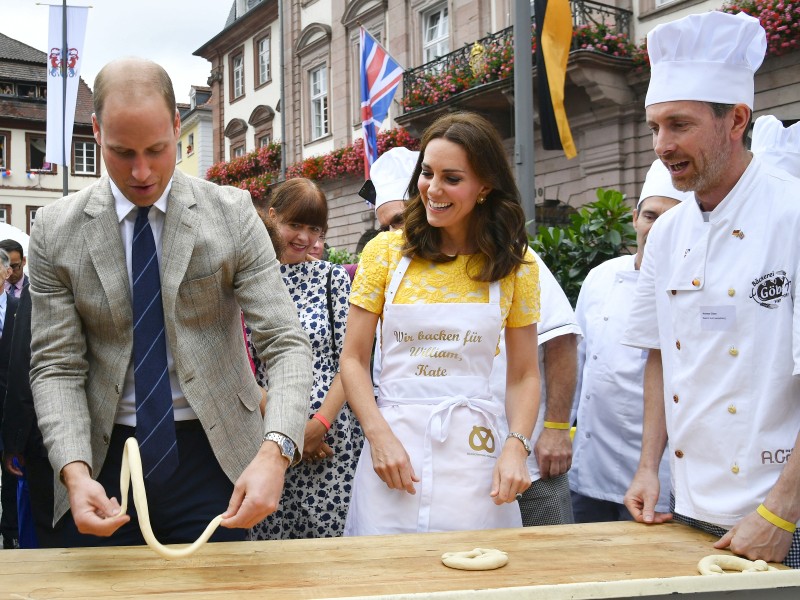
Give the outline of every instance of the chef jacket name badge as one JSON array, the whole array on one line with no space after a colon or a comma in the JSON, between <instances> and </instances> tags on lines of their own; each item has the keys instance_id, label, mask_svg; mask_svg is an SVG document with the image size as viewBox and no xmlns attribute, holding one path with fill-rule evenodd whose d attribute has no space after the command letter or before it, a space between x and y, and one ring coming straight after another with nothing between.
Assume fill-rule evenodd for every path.
<instances>
[{"instance_id":1,"label":"chef jacket name badge","mask_svg":"<svg viewBox=\"0 0 800 600\"><path fill-rule=\"evenodd\" d=\"M791 282L787 276L786 272L782 270L777 270L765 274L759 277L752 282L752 291L750 297L761 306L770 309L776 309L783 298L789 296L791 287Z\"/></svg>"}]
</instances>

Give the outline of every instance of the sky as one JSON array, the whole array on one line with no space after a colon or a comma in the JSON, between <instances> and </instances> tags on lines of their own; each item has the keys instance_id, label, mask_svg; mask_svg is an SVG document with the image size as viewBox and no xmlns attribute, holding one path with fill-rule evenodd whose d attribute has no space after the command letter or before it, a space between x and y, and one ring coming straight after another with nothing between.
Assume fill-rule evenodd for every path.
<instances>
[{"instance_id":1,"label":"sky","mask_svg":"<svg viewBox=\"0 0 800 600\"><path fill-rule=\"evenodd\" d=\"M104 64L117 57L137 56L153 60L163 66L172 78L177 102L188 102L191 85L207 85L211 63L205 59L193 56L193 52L222 31L234 0L68 0L68 6L89 6L81 76L92 89L95 76ZM14 39L44 52L47 48L49 8L35 0L0 0L0 32ZM53 4L62 5L59 0L47 0Z\"/></svg>"}]
</instances>

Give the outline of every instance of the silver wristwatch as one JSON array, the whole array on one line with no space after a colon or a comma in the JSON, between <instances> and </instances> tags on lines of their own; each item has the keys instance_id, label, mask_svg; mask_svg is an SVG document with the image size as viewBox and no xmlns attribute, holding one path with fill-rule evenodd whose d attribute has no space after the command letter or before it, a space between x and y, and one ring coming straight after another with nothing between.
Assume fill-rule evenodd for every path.
<instances>
[{"instance_id":1,"label":"silver wristwatch","mask_svg":"<svg viewBox=\"0 0 800 600\"><path fill-rule=\"evenodd\" d=\"M290 467L295 461L296 447L295 443L288 437L280 433L272 431L265 434L263 441L274 441L278 446L282 455L288 459Z\"/></svg>"},{"instance_id":2,"label":"silver wristwatch","mask_svg":"<svg viewBox=\"0 0 800 600\"><path fill-rule=\"evenodd\" d=\"M515 438L519 440L523 445L526 452L529 457L532 451L530 443L528 439L523 435L519 433L515 432L511 432L507 435L506 439L511 438Z\"/></svg>"}]
</instances>

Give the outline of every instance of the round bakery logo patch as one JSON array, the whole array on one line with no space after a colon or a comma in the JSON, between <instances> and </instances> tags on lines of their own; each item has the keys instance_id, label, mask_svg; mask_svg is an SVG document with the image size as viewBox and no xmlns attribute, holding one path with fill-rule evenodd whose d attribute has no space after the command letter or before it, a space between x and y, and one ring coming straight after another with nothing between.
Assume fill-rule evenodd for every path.
<instances>
[{"instance_id":1,"label":"round bakery logo patch","mask_svg":"<svg viewBox=\"0 0 800 600\"><path fill-rule=\"evenodd\" d=\"M759 304L764 307L770 309L775 309L784 297L790 296L791 282L787 276L786 272L781 270L776 270L763 275L752 282L752 291L750 297Z\"/></svg>"}]
</instances>

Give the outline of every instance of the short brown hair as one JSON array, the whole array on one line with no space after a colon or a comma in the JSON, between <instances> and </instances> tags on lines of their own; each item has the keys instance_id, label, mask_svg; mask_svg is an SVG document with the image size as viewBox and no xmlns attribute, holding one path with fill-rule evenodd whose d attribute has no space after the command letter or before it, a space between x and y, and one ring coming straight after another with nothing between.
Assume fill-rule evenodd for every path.
<instances>
[{"instance_id":1,"label":"short brown hair","mask_svg":"<svg viewBox=\"0 0 800 600\"><path fill-rule=\"evenodd\" d=\"M286 223L290 222L320 227L327 230L328 210L327 201L324 192L311 180L304 178L294 178L286 181L277 187L271 196L269 207L275 210L280 221Z\"/></svg>"},{"instance_id":2,"label":"short brown hair","mask_svg":"<svg viewBox=\"0 0 800 600\"><path fill-rule=\"evenodd\" d=\"M93 103L93 110L99 124L102 122L102 114L105 102L110 92L116 90L121 85L125 91L130 90L131 94L157 92L163 99L171 117L175 117L176 103L174 89L171 79L165 69L156 63L148 60L136 58L123 58L106 64L100 71L94 80Z\"/></svg>"},{"instance_id":3,"label":"short brown hair","mask_svg":"<svg viewBox=\"0 0 800 600\"><path fill-rule=\"evenodd\" d=\"M475 113L459 112L440 117L423 132L419 156L408 189L409 200L404 211L405 224L403 253L408 256L418 256L438 263L451 262L455 258L441 253L441 230L428 224L425 206L418 188L418 182L427 146L432 140L441 138L461 146L466 154L471 168L481 182L491 189L483 203L476 204L471 215L470 237L476 241L478 252L473 258L483 258L480 262L470 263L478 266L474 273L470 270L470 276L477 281L496 281L514 272L525 260L528 245L524 213L512 171L499 134L491 123Z\"/></svg>"}]
</instances>

